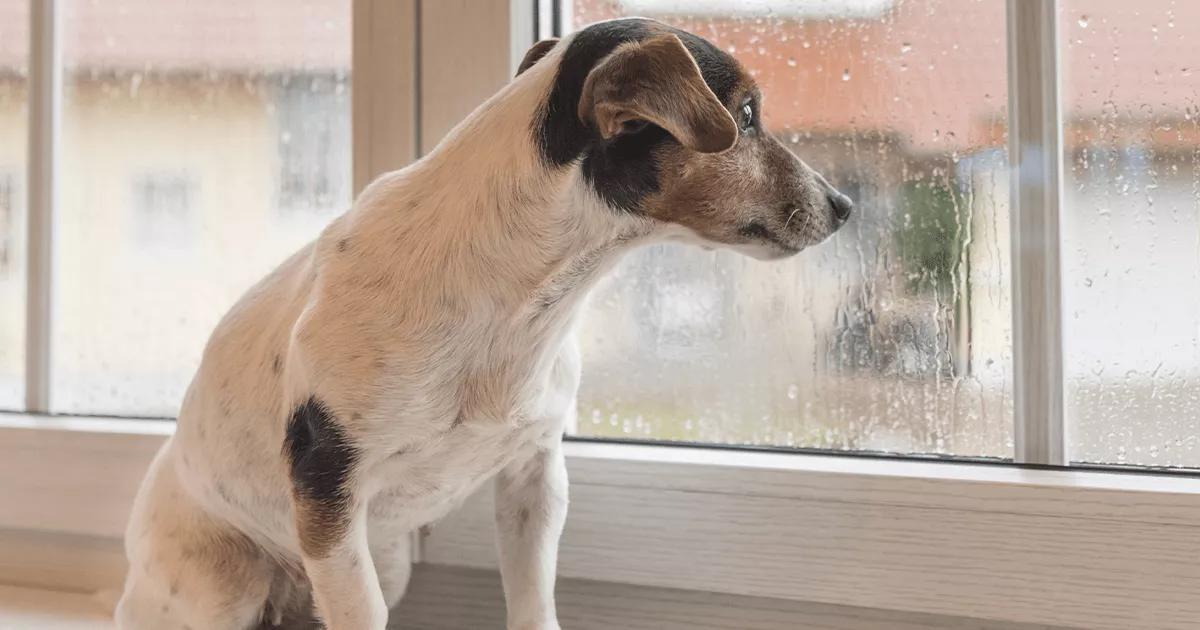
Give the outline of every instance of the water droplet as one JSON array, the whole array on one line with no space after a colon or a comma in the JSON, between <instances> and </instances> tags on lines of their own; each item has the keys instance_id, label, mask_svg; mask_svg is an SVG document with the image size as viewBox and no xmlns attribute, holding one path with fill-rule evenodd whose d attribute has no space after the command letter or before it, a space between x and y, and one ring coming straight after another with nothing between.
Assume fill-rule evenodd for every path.
<instances>
[{"instance_id":1,"label":"water droplet","mask_svg":"<svg viewBox=\"0 0 1200 630\"><path fill-rule=\"evenodd\" d=\"M901 46L900 53L905 54L911 52L912 48L912 44L907 42L903 42Z\"/></svg>"},{"instance_id":2,"label":"water droplet","mask_svg":"<svg viewBox=\"0 0 1200 630\"><path fill-rule=\"evenodd\" d=\"M1081 28L1087 28L1089 23L1089 15L1083 14L1078 18L1078 23Z\"/></svg>"},{"instance_id":3,"label":"water droplet","mask_svg":"<svg viewBox=\"0 0 1200 630\"><path fill-rule=\"evenodd\" d=\"M798 398L799 388L797 384L793 384L788 387L787 393L788 399L794 400Z\"/></svg>"},{"instance_id":4,"label":"water droplet","mask_svg":"<svg viewBox=\"0 0 1200 630\"><path fill-rule=\"evenodd\" d=\"M845 69L843 72L842 76L842 80L845 81L849 81L851 77L851 73L849 69Z\"/></svg>"},{"instance_id":5,"label":"water droplet","mask_svg":"<svg viewBox=\"0 0 1200 630\"><path fill-rule=\"evenodd\" d=\"M789 67L795 67L797 66L797 62L795 58L793 57L789 57L786 62Z\"/></svg>"}]
</instances>

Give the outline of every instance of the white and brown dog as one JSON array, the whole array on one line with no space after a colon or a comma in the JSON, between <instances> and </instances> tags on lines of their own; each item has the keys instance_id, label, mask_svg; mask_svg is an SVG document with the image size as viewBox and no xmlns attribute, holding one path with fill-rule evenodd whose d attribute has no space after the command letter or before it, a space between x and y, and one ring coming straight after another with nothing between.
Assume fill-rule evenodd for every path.
<instances>
[{"instance_id":1,"label":"white and brown dog","mask_svg":"<svg viewBox=\"0 0 1200 630\"><path fill-rule=\"evenodd\" d=\"M765 260L789 256L830 236L849 216L851 202L767 133L760 122L760 95L748 73L728 54L696 36L644 18L597 23L563 40L538 43L529 51L516 79L469 116L428 157L372 182L347 213L248 292L215 329L181 409L176 432L154 460L139 492L127 534L128 578L116 617L124 630L237 630L320 621L333 630L379 630L404 591L410 573L409 532L443 516L483 482L495 477L499 552L510 629L558 629L554 600L556 548L567 510L567 482L560 442L574 407L581 364L570 333L589 289L622 255L639 245L670 239L725 246Z\"/></svg>"}]
</instances>

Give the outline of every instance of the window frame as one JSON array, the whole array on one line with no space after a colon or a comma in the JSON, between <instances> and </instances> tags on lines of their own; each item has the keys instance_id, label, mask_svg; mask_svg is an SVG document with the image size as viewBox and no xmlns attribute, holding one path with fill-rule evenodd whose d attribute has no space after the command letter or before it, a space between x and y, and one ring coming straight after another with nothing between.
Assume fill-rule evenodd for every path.
<instances>
[{"instance_id":1,"label":"window frame","mask_svg":"<svg viewBox=\"0 0 1200 630\"><path fill-rule=\"evenodd\" d=\"M1058 229L1063 174L1056 0L1007 0L1013 269L1014 380L1016 444L1013 464L878 458L860 455L738 451L715 447L635 444L573 439L565 445L575 499L560 554L561 576L1009 621L1107 628L1186 628L1200 617L1200 563L1170 562L1200 551L1200 477L1181 473L1102 471L1053 467L1067 464L1063 406L1061 298ZM26 357L27 413L0 413L0 531L63 534L118 546L137 483L174 424L151 420L78 418L49 415L52 234L62 82L57 0L31 0ZM405 165L427 151L452 124L507 81L531 41L562 32L570 4L531 0L495 0L485 3L412 0L353 0L352 184L358 191L377 174ZM415 557L424 562L495 569L489 485L426 536L414 535ZM19 580L19 568L0 570L0 582Z\"/></svg>"}]
</instances>

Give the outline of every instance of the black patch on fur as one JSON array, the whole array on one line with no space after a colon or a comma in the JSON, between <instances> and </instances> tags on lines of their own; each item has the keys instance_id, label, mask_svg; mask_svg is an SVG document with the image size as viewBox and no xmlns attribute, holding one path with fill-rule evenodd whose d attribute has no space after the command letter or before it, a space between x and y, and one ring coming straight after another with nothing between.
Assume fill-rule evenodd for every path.
<instances>
[{"instance_id":1,"label":"black patch on fur","mask_svg":"<svg viewBox=\"0 0 1200 630\"><path fill-rule=\"evenodd\" d=\"M526 53L517 70L516 75L520 75L534 65L552 49L556 45L559 40L555 38L537 41Z\"/></svg>"},{"instance_id":2,"label":"black patch on fur","mask_svg":"<svg viewBox=\"0 0 1200 630\"><path fill-rule=\"evenodd\" d=\"M272 365L272 369L273 373L277 375L281 373L282 367L282 361L280 355L276 354L273 359Z\"/></svg>"},{"instance_id":3,"label":"black patch on fur","mask_svg":"<svg viewBox=\"0 0 1200 630\"><path fill-rule=\"evenodd\" d=\"M338 252L344 252L348 250L349 244L349 239L344 238L337 241L336 248Z\"/></svg>"},{"instance_id":4,"label":"black patch on fur","mask_svg":"<svg viewBox=\"0 0 1200 630\"><path fill-rule=\"evenodd\" d=\"M667 27L646 19L625 19L596 24L577 33L564 52L555 80L541 116L534 121L534 134L544 159L553 167L562 167L582 158L583 174L603 200L615 208L630 212L639 212L641 200L659 189L658 165L655 157L656 149L666 143L675 143L675 139L659 127L650 125L640 132L605 142L594 127L580 121L577 112L584 82L593 68L617 47L627 42L641 41L665 30L677 35L696 61L707 84L722 103L731 106L730 99L740 77L740 70L732 57L709 42L688 32Z\"/></svg>"},{"instance_id":5,"label":"black patch on fur","mask_svg":"<svg viewBox=\"0 0 1200 630\"><path fill-rule=\"evenodd\" d=\"M286 430L283 451L288 460L293 484L297 496L309 509L317 512L318 520L326 523L341 520L348 511L351 495L347 485L349 477L359 457L359 451L350 441L328 408L315 397L311 397L293 411Z\"/></svg>"}]
</instances>

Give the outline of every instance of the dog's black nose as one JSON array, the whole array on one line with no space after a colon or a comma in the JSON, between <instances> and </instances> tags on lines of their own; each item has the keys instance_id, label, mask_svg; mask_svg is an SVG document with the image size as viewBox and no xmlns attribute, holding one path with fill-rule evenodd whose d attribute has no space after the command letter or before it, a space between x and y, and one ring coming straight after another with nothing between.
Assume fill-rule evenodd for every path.
<instances>
[{"instance_id":1,"label":"dog's black nose","mask_svg":"<svg viewBox=\"0 0 1200 630\"><path fill-rule=\"evenodd\" d=\"M843 223L849 218L854 204L850 197L837 191L831 191L828 195L828 199L833 211L833 216L839 223Z\"/></svg>"}]
</instances>

